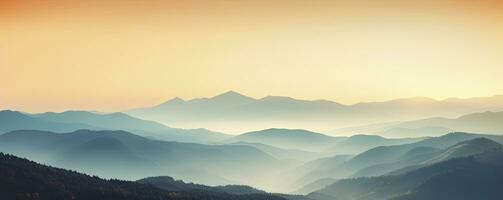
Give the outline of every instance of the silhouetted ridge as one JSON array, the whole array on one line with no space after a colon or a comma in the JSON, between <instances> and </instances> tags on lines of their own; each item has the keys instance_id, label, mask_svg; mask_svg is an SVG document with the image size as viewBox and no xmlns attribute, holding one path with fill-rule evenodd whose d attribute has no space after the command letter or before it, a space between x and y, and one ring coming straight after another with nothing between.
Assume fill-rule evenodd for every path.
<instances>
[{"instance_id":1,"label":"silhouetted ridge","mask_svg":"<svg viewBox=\"0 0 503 200\"><path fill-rule=\"evenodd\" d=\"M66 200L70 199L95 200L193 200L213 200L217 199L222 200L285 200L283 198L267 194L235 195L225 193L202 190L185 191L167 190L160 189L148 184L143 184L135 182L115 180L107 180L82 174L72 171L41 165L31 161L13 156L0 153L0 195L0 199L11 200L17 199L22 200Z\"/></svg>"},{"instance_id":2,"label":"silhouetted ridge","mask_svg":"<svg viewBox=\"0 0 503 200\"><path fill-rule=\"evenodd\" d=\"M213 186L209 186L198 184L190 183L186 183L181 180L176 180L171 177L165 176L161 176L157 177L150 177L138 180L137 182L145 184L150 184L159 188L164 189L171 191L189 191L200 190L216 192L232 194L240 195L247 194L265 194L265 192L248 186L240 185Z\"/></svg>"}]
</instances>

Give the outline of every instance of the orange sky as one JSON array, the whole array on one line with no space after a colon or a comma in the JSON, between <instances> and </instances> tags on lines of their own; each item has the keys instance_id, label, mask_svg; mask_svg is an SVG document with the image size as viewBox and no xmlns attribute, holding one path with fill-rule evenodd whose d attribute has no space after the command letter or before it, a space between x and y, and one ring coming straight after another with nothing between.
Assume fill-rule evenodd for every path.
<instances>
[{"instance_id":1,"label":"orange sky","mask_svg":"<svg viewBox=\"0 0 503 200\"><path fill-rule=\"evenodd\" d=\"M12 109L37 112L76 109L115 111L157 104L176 96L184 98L207 97L229 90L235 90L254 97L269 95L283 95L306 99L329 99L344 103L385 100L398 97L427 96L435 98L485 96L503 93L503 1L450 1L446 0L400 1L282 1L143 1L139 3L135 1L6 1L0 0L0 109Z\"/></svg>"}]
</instances>

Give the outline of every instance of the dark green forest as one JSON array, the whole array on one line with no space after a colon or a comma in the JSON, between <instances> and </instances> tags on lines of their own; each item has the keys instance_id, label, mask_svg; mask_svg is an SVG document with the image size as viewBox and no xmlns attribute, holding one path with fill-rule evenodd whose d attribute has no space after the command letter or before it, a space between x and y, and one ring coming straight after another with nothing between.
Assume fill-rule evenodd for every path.
<instances>
[{"instance_id":1,"label":"dark green forest","mask_svg":"<svg viewBox=\"0 0 503 200\"><path fill-rule=\"evenodd\" d=\"M69 199L82 200L169 200L241 200L285 200L283 198L268 194L252 194L238 195L201 189L197 189L180 191L172 191L165 189L159 189L150 184L144 184L136 182L119 180L107 180L94 176L90 176L73 171L61 169L43 165L11 155L0 153L0 199L5 200L65 200Z\"/></svg>"}]
</instances>

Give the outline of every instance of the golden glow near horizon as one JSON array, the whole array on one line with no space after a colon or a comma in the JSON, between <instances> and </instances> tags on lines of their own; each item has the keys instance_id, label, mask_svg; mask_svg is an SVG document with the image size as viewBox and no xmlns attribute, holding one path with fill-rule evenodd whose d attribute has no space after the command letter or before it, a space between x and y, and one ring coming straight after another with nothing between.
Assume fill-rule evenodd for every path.
<instances>
[{"instance_id":1,"label":"golden glow near horizon","mask_svg":"<svg viewBox=\"0 0 503 200\"><path fill-rule=\"evenodd\" d=\"M502 4L497 1L434 0L416 1L333 1L190 1L146 1L139 3L132 1L0 1L0 109L13 109L36 112L75 109L114 111L153 105L177 96L184 98L209 97L228 90L234 90L253 97L281 95L304 99L327 99L348 104L363 101L373 101L412 96L426 96L436 98L486 96L503 93L503 25Z\"/></svg>"}]
</instances>

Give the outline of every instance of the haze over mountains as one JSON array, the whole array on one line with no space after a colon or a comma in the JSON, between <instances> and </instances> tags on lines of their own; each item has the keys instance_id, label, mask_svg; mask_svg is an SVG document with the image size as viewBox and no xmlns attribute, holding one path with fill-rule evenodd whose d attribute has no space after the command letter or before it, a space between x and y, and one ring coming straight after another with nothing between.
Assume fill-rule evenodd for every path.
<instances>
[{"instance_id":1,"label":"haze over mountains","mask_svg":"<svg viewBox=\"0 0 503 200\"><path fill-rule=\"evenodd\" d=\"M503 184L503 149L498 148L470 156L451 159L432 164L406 173L392 176L383 176L367 178L349 179L341 180L307 196L319 200L348 199L361 200L365 199L372 200L379 200L390 199L394 200L431 199L435 200L452 199L464 199L468 200L476 199L495 200L501 198L501 194L497 188Z\"/></svg>"},{"instance_id":2,"label":"haze over mountains","mask_svg":"<svg viewBox=\"0 0 503 200\"><path fill-rule=\"evenodd\" d=\"M45 131L20 130L6 133L0 136L0 151L28 158L32 160L103 177L133 180L151 176L157 176L169 174L188 181L214 185L219 184L232 183L253 185L258 184L265 186L273 181L276 174L282 167L284 163L257 149L249 146L235 145L208 145L189 143L168 142L152 140L122 131L97 131L81 130L69 133L58 134Z\"/></svg>"},{"instance_id":3,"label":"haze over mountains","mask_svg":"<svg viewBox=\"0 0 503 200\"><path fill-rule=\"evenodd\" d=\"M159 199L182 200L196 199L203 200L217 199L224 200L287 200L284 198L266 193L250 187L240 186L231 186L211 187L202 185L190 184L174 180L170 177L156 177L148 178L136 181L105 180L94 176L93 177L75 172L43 165L13 156L0 153L0 174L2 178L0 181L0 198L5 200L18 199L60 200L73 199L114 200L150 200Z\"/></svg>"},{"instance_id":4,"label":"haze over mountains","mask_svg":"<svg viewBox=\"0 0 503 200\"><path fill-rule=\"evenodd\" d=\"M499 182L493 177L488 177L490 172L499 176L500 157L503 149L503 111L488 111L465 114L450 118L444 117L434 117L410 120L405 119L428 115L453 115L474 110L499 109L499 96L485 98L436 100L421 98L405 99L376 103L365 103L348 106L327 101L306 101L283 97L267 97L255 100L232 91L209 99L182 100L175 99L163 105L159 117L172 117L168 125L134 115L138 110L125 113L101 113L82 111L51 112L34 114L8 110L0 111L0 152L12 154L45 164L110 179L141 180L136 183L125 181L104 180L63 171L54 172L68 175L69 179L82 178L90 183L86 190L93 191L98 187L106 188L107 194L116 197L120 195L142 199L134 195L140 194L150 200L152 195L172 199L183 198L252 199L324 200L333 199L412 199L426 197L433 199L442 199L446 194L437 190L443 183L453 185L444 189L450 191L480 182L495 199L494 187L488 185ZM37 187L59 195L62 187L49 187L27 182L38 177L45 177L61 184L68 184L74 181L41 172L23 174L28 177L22 181L28 188ZM244 125L278 125L282 126L243 132L233 135L211 131L205 128L206 123L231 127ZM325 124L335 130L330 136L324 132L302 129L306 124L315 125ZM373 121L373 116L381 123L337 129L338 121L351 123ZM196 129L173 128L171 123L177 124L177 120L198 125ZM72 187L65 194L84 195ZM470 181L466 184L450 183L449 179ZM282 119L292 124L297 128L285 128ZM34 195L24 190L14 190L23 195ZM55 169L27 164L38 169L53 170ZM469 191L458 197L474 197ZM463 173L472 173L482 178L475 178ZM20 163L26 162L7 156L11 160ZM11 173L20 173L10 168L4 168ZM13 195L8 192L0 190L5 196ZM157 107L148 110L157 113ZM389 122L396 117L401 121ZM484 191L478 187L473 191ZM106 198L98 194L97 199ZM117 189L127 191L116 193ZM51 195L40 191L46 197ZM173 194L184 196L175 198ZM136 184L149 184L153 187ZM489 172L478 172L483 169Z\"/></svg>"},{"instance_id":5,"label":"haze over mountains","mask_svg":"<svg viewBox=\"0 0 503 200\"><path fill-rule=\"evenodd\" d=\"M503 96L499 95L490 97L471 98L465 99L453 98L438 100L422 97L406 98L380 102L359 103L351 105L344 105L336 102L325 100L316 100L310 101L278 96L269 96L257 99L246 96L233 91L230 91L210 98L202 98L187 100L175 98L156 106L125 111L130 115L144 119L157 121L177 127L192 128L202 127L227 132L241 132L265 129L273 127L292 128L300 128L312 130L333 130L338 128L379 123L421 119L431 117L457 117L466 114L489 111L499 111L503 109Z\"/></svg>"},{"instance_id":6,"label":"haze over mountains","mask_svg":"<svg viewBox=\"0 0 503 200\"><path fill-rule=\"evenodd\" d=\"M132 117L126 114L122 113L101 114L84 111L68 111L60 113L51 112L38 114L30 114L7 110L0 111L0 133L4 133L10 131L23 129L42 130L57 132L69 132L81 129L100 130L126 130L141 135L154 138L171 141L199 142L200 143L210 143L222 140L231 136L225 134L211 131L204 129L184 129L172 128L156 122L144 120Z\"/></svg>"},{"instance_id":7,"label":"haze over mountains","mask_svg":"<svg viewBox=\"0 0 503 200\"><path fill-rule=\"evenodd\" d=\"M389 137L407 137L411 136L415 137L428 136L436 136L444 134L447 132L457 131L483 133L489 134L502 133L503 131L503 112L497 112L488 111L484 112L469 114L454 118L447 118L439 117L422 119L418 120L398 122L399 123L370 125L364 126L340 129L334 132L346 134L364 132L368 132Z\"/></svg>"},{"instance_id":8,"label":"haze over mountains","mask_svg":"<svg viewBox=\"0 0 503 200\"><path fill-rule=\"evenodd\" d=\"M307 185L329 178L334 180L351 177L376 176L384 175L398 169L419 164L430 160L429 164L433 163L433 160L444 159L467 156L477 153L496 148L500 148L503 141L503 136L499 135L484 135L464 133L451 133L442 136L426 139L416 142L398 145L382 146L376 147L363 152L341 162L340 157L324 158L307 163L305 168L295 169L291 175L293 178L291 181L293 187L304 184ZM467 145L462 142L475 139L480 137L488 138L493 141L481 140L475 140ZM323 165L317 164L322 160Z\"/></svg>"}]
</instances>

